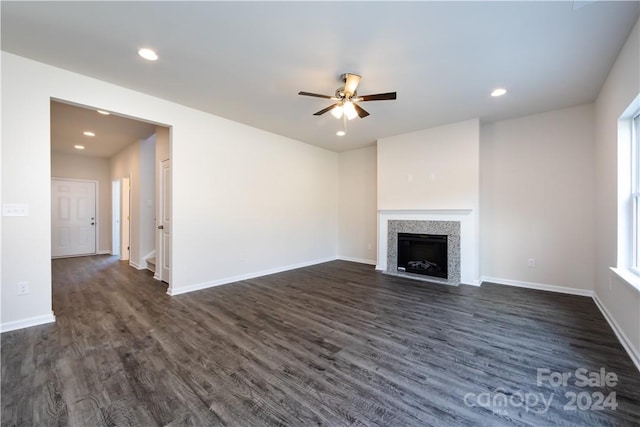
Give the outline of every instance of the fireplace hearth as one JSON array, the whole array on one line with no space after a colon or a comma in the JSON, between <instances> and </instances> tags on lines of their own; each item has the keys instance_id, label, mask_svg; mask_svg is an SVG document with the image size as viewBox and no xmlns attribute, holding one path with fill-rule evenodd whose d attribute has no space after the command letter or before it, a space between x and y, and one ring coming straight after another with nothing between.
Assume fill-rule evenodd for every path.
<instances>
[{"instance_id":1,"label":"fireplace hearth","mask_svg":"<svg viewBox=\"0 0 640 427\"><path fill-rule=\"evenodd\" d=\"M397 271L417 274L448 279L448 235L417 234L411 233L398 233L397 238L398 242L397 255Z\"/></svg>"}]
</instances>

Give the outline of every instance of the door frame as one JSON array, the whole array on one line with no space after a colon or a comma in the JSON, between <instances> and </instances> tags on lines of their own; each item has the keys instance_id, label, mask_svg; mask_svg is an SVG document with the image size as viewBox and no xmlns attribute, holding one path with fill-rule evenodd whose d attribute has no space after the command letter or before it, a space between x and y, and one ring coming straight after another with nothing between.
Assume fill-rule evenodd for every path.
<instances>
[{"instance_id":1,"label":"door frame","mask_svg":"<svg viewBox=\"0 0 640 427\"><path fill-rule=\"evenodd\" d=\"M169 167L170 182L172 182L173 174L171 157L164 159L160 159L157 163L156 167L158 172L157 179L158 190L156 200L156 270L154 274L154 278L171 285L171 267L166 275L163 269L163 261L165 256L166 246L163 237L164 229L159 228L160 225L164 226L164 205L166 192L165 181L163 175L163 164L168 161ZM172 196L173 186L170 185L168 191L170 202L169 211L170 209L170 222L172 217L173 207L173 200ZM173 239L170 237L169 246L169 263L172 267L172 247ZM173 235L171 228L170 234Z\"/></svg>"},{"instance_id":2,"label":"door frame","mask_svg":"<svg viewBox=\"0 0 640 427\"><path fill-rule=\"evenodd\" d=\"M67 258L79 256L96 255L98 254L99 243L99 233L98 231L100 226L99 209L99 181L97 180L80 179L72 178L55 177L51 176L50 181L58 180L59 181L66 181L92 183L94 184L95 192L95 225L94 229L95 237L95 245L93 254L72 255L68 256L51 256L52 259L61 258ZM50 214L50 223L51 231L53 228L53 218ZM53 201L49 202L52 206Z\"/></svg>"},{"instance_id":3,"label":"door frame","mask_svg":"<svg viewBox=\"0 0 640 427\"><path fill-rule=\"evenodd\" d=\"M121 248L120 241L121 233L120 227L121 221L121 213L120 209L121 201L121 188L122 184L120 179L112 180L111 193L111 216L112 214L111 223L111 255L119 257Z\"/></svg>"},{"instance_id":4,"label":"door frame","mask_svg":"<svg viewBox=\"0 0 640 427\"><path fill-rule=\"evenodd\" d=\"M131 177L130 173L129 175L119 178L120 183L120 245L121 245L119 257L120 261L128 261L130 264L131 254ZM125 244L127 248L125 250Z\"/></svg>"}]
</instances>

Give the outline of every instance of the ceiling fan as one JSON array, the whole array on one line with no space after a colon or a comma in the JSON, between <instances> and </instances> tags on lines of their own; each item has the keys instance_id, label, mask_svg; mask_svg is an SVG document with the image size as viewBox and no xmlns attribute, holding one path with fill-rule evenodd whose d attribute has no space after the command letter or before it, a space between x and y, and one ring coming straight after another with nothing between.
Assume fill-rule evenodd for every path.
<instances>
[{"instance_id":1,"label":"ceiling fan","mask_svg":"<svg viewBox=\"0 0 640 427\"><path fill-rule=\"evenodd\" d=\"M359 102L383 100L396 100L396 92L392 92L368 95L358 96L356 90L362 76L351 73L344 73L341 77L345 84L343 88L338 88L333 96L319 94L302 91L298 93L299 95L323 98L332 100L337 102L313 114L319 116L329 111L338 119L344 116L350 121L356 117L364 118L370 114L357 104Z\"/></svg>"}]
</instances>

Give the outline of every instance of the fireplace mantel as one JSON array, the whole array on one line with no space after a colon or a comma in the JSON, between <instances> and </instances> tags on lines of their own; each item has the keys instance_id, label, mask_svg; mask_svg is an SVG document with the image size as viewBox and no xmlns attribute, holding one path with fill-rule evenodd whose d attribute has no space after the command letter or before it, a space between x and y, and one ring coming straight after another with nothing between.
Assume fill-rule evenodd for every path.
<instances>
[{"instance_id":1,"label":"fireplace mantel","mask_svg":"<svg viewBox=\"0 0 640 427\"><path fill-rule=\"evenodd\" d=\"M410 210L378 210L379 215L383 214L388 215L411 215L415 214L420 215L470 215L473 211L473 209L428 209L422 210L412 209Z\"/></svg>"},{"instance_id":2,"label":"fireplace mantel","mask_svg":"<svg viewBox=\"0 0 640 427\"><path fill-rule=\"evenodd\" d=\"M477 210L471 209L432 209L418 210L413 209L409 210L378 210L378 252L376 270L387 271L388 239L389 221L403 220L412 221L455 221L460 223L460 282L469 285L480 285L479 270L479 247Z\"/></svg>"}]
</instances>

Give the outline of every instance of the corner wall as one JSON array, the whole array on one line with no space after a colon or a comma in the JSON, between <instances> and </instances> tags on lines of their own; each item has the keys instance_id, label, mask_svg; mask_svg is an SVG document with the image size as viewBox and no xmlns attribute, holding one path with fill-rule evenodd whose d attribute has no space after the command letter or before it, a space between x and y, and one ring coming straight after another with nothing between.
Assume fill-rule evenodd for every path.
<instances>
[{"instance_id":1,"label":"corner wall","mask_svg":"<svg viewBox=\"0 0 640 427\"><path fill-rule=\"evenodd\" d=\"M377 250L377 217L376 213L377 199L376 191L377 169L377 150L375 146L339 153L339 255L341 259L375 265Z\"/></svg>"},{"instance_id":2,"label":"corner wall","mask_svg":"<svg viewBox=\"0 0 640 427\"><path fill-rule=\"evenodd\" d=\"M155 160L156 154L156 136L155 134L140 142L140 183L141 187L139 203L140 221L139 254L139 259L138 264L139 268L147 268L146 260L155 250L156 224L155 226L156 188L156 164Z\"/></svg>"},{"instance_id":3,"label":"corner wall","mask_svg":"<svg viewBox=\"0 0 640 427\"><path fill-rule=\"evenodd\" d=\"M602 88L596 102L596 220L595 235L596 241L595 274L595 289L596 299L617 329L616 333L635 356L636 365L640 370L640 292L631 286L611 271L609 267L617 267L617 244L618 144L618 120L625 110L640 93L640 20L639 20L621 51Z\"/></svg>"},{"instance_id":4,"label":"corner wall","mask_svg":"<svg viewBox=\"0 0 640 427\"><path fill-rule=\"evenodd\" d=\"M138 269L147 268L143 257L155 247L155 237L153 231L154 222L153 222L155 202L155 170L152 169L155 162L155 151L153 146L156 137L152 136L148 139L134 142L128 145L110 159L111 175L111 181L128 177L130 185L130 224L129 243L130 249L129 264ZM152 202L151 207L147 204L148 199Z\"/></svg>"}]
</instances>

